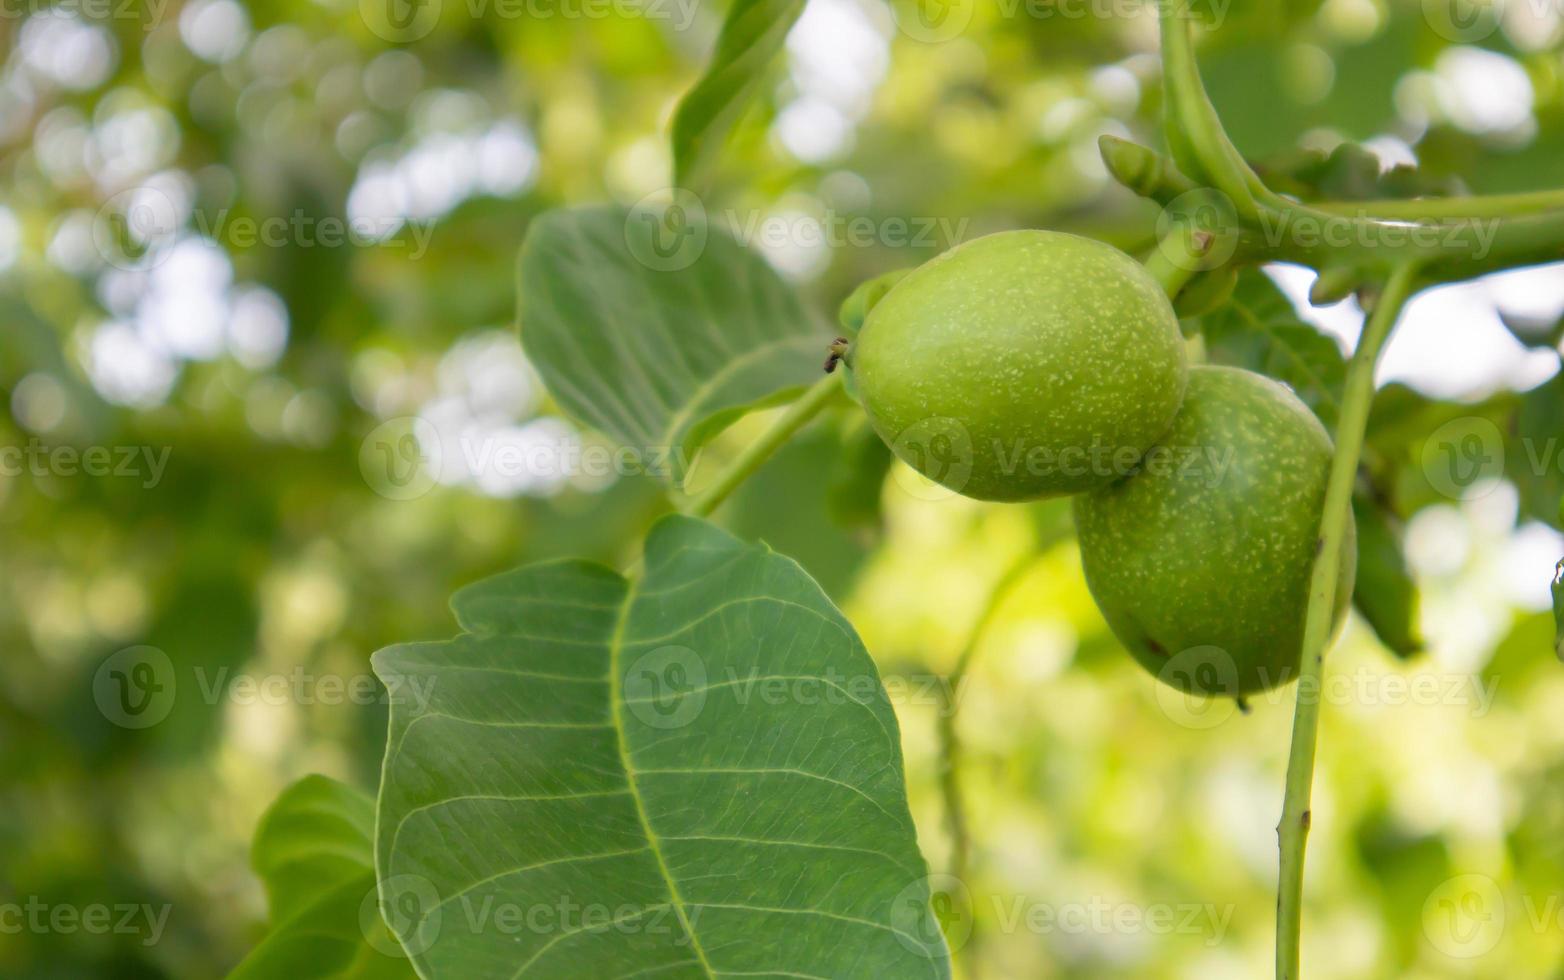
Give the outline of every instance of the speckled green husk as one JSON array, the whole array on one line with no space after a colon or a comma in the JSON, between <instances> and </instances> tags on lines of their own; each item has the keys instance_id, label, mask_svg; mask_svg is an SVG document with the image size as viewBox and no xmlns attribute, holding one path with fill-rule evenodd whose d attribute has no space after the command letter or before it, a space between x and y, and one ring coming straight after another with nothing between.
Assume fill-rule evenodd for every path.
<instances>
[{"instance_id":1,"label":"speckled green husk","mask_svg":"<svg viewBox=\"0 0 1564 980\"><path fill-rule=\"evenodd\" d=\"M906 462L955 491L985 500L1018 500L1080 492L1109 484L1132 469L1139 455L1170 427L1183 395L1188 366L1177 320L1160 286L1132 258L1104 243L1064 233L1027 230L993 234L962 244L913 271L872 308L848 358L857 388L876 431ZM938 463L959 456L959 465L929 465L930 436L939 438L931 453Z\"/></svg>"},{"instance_id":2,"label":"speckled green husk","mask_svg":"<svg viewBox=\"0 0 1564 980\"><path fill-rule=\"evenodd\" d=\"M1183 406L1170 432L1147 455L1141 471L1104 490L1076 498L1074 512L1087 584L1114 633L1145 668L1177 688L1209 694L1246 694L1276 686L1297 676L1310 580L1332 452L1332 441L1316 417L1290 390L1270 379L1235 367L1192 367ZM1336 599L1337 628L1352 593L1356 562L1355 529L1349 518ZM1172 658L1206 647L1192 656L1201 669L1178 669Z\"/></svg>"}]
</instances>

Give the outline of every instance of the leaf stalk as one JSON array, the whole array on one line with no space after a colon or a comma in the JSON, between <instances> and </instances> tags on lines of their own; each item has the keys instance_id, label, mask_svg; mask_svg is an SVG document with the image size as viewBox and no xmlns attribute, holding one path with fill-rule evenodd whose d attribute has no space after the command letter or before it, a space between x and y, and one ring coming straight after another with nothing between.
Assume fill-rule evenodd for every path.
<instances>
[{"instance_id":1,"label":"leaf stalk","mask_svg":"<svg viewBox=\"0 0 1564 980\"><path fill-rule=\"evenodd\" d=\"M690 499L683 509L685 513L699 517L709 516L747 479L835 398L841 391L841 374L832 373L824 376L787 407L781 416L757 439L742 450L704 491Z\"/></svg>"},{"instance_id":2,"label":"leaf stalk","mask_svg":"<svg viewBox=\"0 0 1564 980\"><path fill-rule=\"evenodd\" d=\"M1418 278L1417 266L1408 263L1395 269L1373 307L1347 371L1336 431L1336 442L1323 505L1318 549L1310 583L1282 815L1278 830L1280 861L1276 931L1276 980L1298 980L1303 874L1306 843L1311 821L1310 804L1316 753L1324 655L1332 634L1341 556L1351 511L1351 499L1374 391L1373 376L1380 354Z\"/></svg>"}]
</instances>

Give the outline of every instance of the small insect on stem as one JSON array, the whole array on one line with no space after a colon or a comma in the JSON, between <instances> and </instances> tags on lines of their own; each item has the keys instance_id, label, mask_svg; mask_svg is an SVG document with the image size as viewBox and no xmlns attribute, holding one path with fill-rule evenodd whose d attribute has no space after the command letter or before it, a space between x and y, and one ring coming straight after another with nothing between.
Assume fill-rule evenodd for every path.
<instances>
[{"instance_id":1,"label":"small insect on stem","mask_svg":"<svg viewBox=\"0 0 1564 980\"><path fill-rule=\"evenodd\" d=\"M833 373L837 366L845 357L849 348L849 340L844 337L837 337L828 347L828 356L823 365L824 372L828 374Z\"/></svg>"}]
</instances>

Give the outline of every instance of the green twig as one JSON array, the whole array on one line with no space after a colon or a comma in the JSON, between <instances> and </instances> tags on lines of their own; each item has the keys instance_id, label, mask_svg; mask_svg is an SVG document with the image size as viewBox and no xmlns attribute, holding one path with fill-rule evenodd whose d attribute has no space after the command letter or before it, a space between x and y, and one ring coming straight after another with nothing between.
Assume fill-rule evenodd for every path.
<instances>
[{"instance_id":1,"label":"green twig","mask_svg":"<svg viewBox=\"0 0 1564 980\"><path fill-rule=\"evenodd\" d=\"M971 846L963 799L957 775L960 744L955 724L961 689L980 642L1011 589L1035 561L1036 554L1029 550L1010 565L991 588L987 601L974 622L954 667L946 677L941 689L941 703L937 726L939 746L938 775L951 851L950 873L959 882L966 884ZM972 922L974 931L967 937L967 950L976 945L976 923Z\"/></svg>"},{"instance_id":2,"label":"green twig","mask_svg":"<svg viewBox=\"0 0 1564 980\"><path fill-rule=\"evenodd\" d=\"M1353 201L1332 201L1314 202L1312 207L1332 213L1423 222L1434 222L1455 219L1533 216L1546 211L1564 209L1564 188L1506 194Z\"/></svg>"},{"instance_id":3,"label":"green twig","mask_svg":"<svg viewBox=\"0 0 1564 980\"><path fill-rule=\"evenodd\" d=\"M1564 208L1564 188L1504 194L1349 201L1328 200L1309 202L1307 207L1337 215L1427 223L1474 218L1528 217ZM1170 158L1147 147L1115 136L1099 136L1099 152L1115 181L1142 196L1166 204L1201 186L1180 170Z\"/></svg>"},{"instance_id":4,"label":"green twig","mask_svg":"<svg viewBox=\"0 0 1564 980\"><path fill-rule=\"evenodd\" d=\"M1351 497L1374 391L1373 376L1380 352L1414 287L1417 268L1409 264L1395 268L1373 307L1347 371L1337 426L1335 446L1323 508L1318 549L1311 579L1282 817L1278 827L1280 858L1276 936L1276 980L1298 980L1304 855L1310 823L1310 802L1316 750L1323 659L1333 626L1341 555L1351 510Z\"/></svg>"},{"instance_id":5,"label":"green twig","mask_svg":"<svg viewBox=\"0 0 1564 980\"><path fill-rule=\"evenodd\" d=\"M1366 208L1336 205L1329 208L1288 199L1266 186L1231 142L1206 91L1196 64L1188 5L1178 0L1161 0L1160 17L1167 143L1188 177L1212 187L1227 197L1246 232L1239 240L1240 253L1253 260L1291 260L1319 270L1344 263L1385 272L1406 262L1421 266L1427 275L1447 282L1468 278L1493 270L1564 259L1564 207L1559 207L1561 190L1511 196L1490 202L1494 209L1480 212L1479 205L1426 202L1392 207L1400 214L1377 214ZM1132 187L1146 181L1148 167L1127 167L1141 178Z\"/></svg>"},{"instance_id":6,"label":"green twig","mask_svg":"<svg viewBox=\"0 0 1564 980\"><path fill-rule=\"evenodd\" d=\"M1543 201L1561 192L1545 191L1530 195L1419 200L1399 203L1392 211L1419 207L1429 219L1421 221L1370 212L1373 203L1326 202L1307 204L1280 198L1280 210L1263 203L1255 219L1240 222L1233 261L1242 264L1276 261L1294 262L1320 271L1351 268L1380 277L1399 264L1416 263L1428 279L1444 282L1457 281L1494 271L1564 259L1564 208L1527 212L1520 209L1524 200ZM1199 187L1168 158L1144 146L1106 136L1099 142L1103 158L1114 179L1138 194L1166 206Z\"/></svg>"},{"instance_id":7,"label":"green twig","mask_svg":"<svg viewBox=\"0 0 1564 980\"><path fill-rule=\"evenodd\" d=\"M717 476L711 485L688 501L683 512L699 517L709 516L740 485L841 392L840 372L823 377L796 399L762 435L743 449Z\"/></svg>"}]
</instances>

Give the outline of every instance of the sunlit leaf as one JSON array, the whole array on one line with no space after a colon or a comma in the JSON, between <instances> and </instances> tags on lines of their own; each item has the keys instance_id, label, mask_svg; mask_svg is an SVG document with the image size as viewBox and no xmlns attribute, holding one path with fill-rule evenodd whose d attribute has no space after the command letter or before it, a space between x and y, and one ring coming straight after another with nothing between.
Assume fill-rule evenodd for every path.
<instances>
[{"instance_id":1,"label":"sunlit leaf","mask_svg":"<svg viewBox=\"0 0 1564 980\"><path fill-rule=\"evenodd\" d=\"M583 422L613 437L641 469L680 485L700 445L746 411L786 401L819 377L831 336L760 256L696 214L684 212L676 231L664 222L668 213L588 208L549 212L533 222L522 249L520 263L520 322L523 346L558 403Z\"/></svg>"},{"instance_id":2,"label":"sunlit leaf","mask_svg":"<svg viewBox=\"0 0 1564 980\"><path fill-rule=\"evenodd\" d=\"M930 911L925 865L916 847L903 784L898 726L871 659L848 623L793 561L695 519L669 516L647 538L643 575L631 582L605 567L570 560L530 566L463 588L451 603L465 632L451 642L402 645L375 654L375 669L390 687L428 696L394 698L375 849L388 909L417 904L417 914L392 922L425 977L621 977L651 973L674 980L720 976L947 977L949 959Z\"/></svg>"},{"instance_id":3,"label":"sunlit leaf","mask_svg":"<svg viewBox=\"0 0 1564 980\"><path fill-rule=\"evenodd\" d=\"M286 789L263 817L252 846L252 862L267 890L273 930L230 975L230 980L297 980L301 977L341 978L345 980L410 980L416 975L379 915L372 852L374 824L373 800L357 790L322 776L308 776Z\"/></svg>"},{"instance_id":4,"label":"sunlit leaf","mask_svg":"<svg viewBox=\"0 0 1564 980\"><path fill-rule=\"evenodd\" d=\"M765 78L770 65L804 7L804 0L732 0L706 71L680 102L674 116L672 128L675 185L698 193L703 190L727 134L740 117Z\"/></svg>"}]
</instances>

